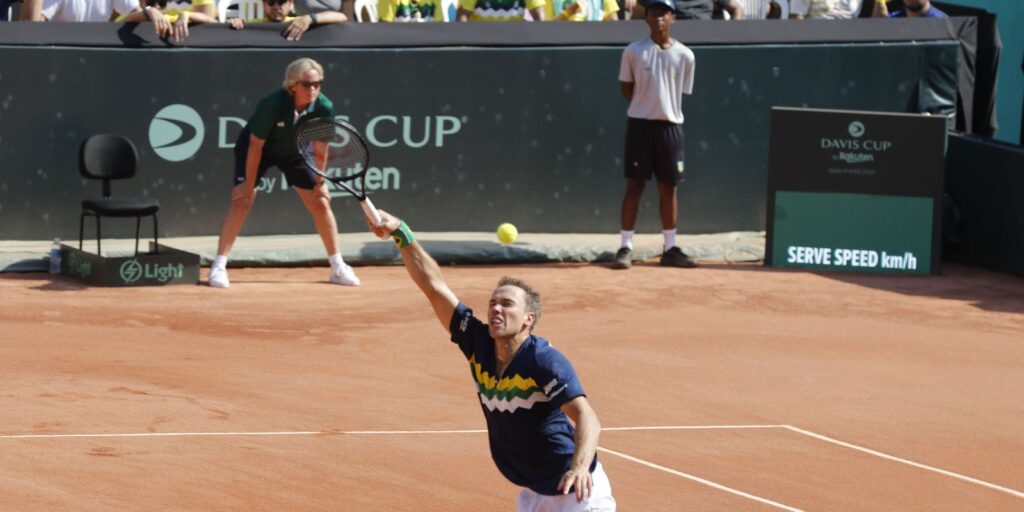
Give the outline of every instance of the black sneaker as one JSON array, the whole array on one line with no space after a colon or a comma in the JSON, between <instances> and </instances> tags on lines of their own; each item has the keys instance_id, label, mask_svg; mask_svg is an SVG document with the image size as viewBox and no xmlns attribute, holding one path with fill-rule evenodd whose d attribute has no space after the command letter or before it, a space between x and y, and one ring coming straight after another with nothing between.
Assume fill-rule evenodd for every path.
<instances>
[{"instance_id":1,"label":"black sneaker","mask_svg":"<svg viewBox=\"0 0 1024 512\"><path fill-rule=\"evenodd\" d=\"M677 246L671 248L662 255L660 261L660 265L665 266L687 268L693 268L697 267L697 263L695 260L684 254L680 248Z\"/></svg>"},{"instance_id":2,"label":"black sneaker","mask_svg":"<svg viewBox=\"0 0 1024 512\"><path fill-rule=\"evenodd\" d=\"M632 261L632 250L627 247L622 247L617 252L611 266L612 269L627 269L631 267Z\"/></svg>"}]
</instances>

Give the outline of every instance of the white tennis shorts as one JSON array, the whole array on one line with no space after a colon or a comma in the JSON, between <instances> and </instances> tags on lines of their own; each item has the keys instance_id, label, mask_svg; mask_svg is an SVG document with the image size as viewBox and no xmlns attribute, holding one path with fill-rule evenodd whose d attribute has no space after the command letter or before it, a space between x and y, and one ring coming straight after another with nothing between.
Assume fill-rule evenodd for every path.
<instances>
[{"instance_id":1,"label":"white tennis shorts","mask_svg":"<svg viewBox=\"0 0 1024 512\"><path fill-rule=\"evenodd\" d=\"M585 502L578 502L574 492L566 495L551 496L539 494L527 488L522 489L516 500L516 512L614 512L616 508L616 503L613 497L610 482L599 461L592 475L593 483L590 497Z\"/></svg>"}]
</instances>

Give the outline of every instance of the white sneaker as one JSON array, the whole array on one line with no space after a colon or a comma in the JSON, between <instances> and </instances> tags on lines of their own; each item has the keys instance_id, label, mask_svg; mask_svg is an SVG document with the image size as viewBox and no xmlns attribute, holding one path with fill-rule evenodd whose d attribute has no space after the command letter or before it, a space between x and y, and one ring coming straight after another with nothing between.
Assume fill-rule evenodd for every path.
<instances>
[{"instance_id":1,"label":"white sneaker","mask_svg":"<svg viewBox=\"0 0 1024 512\"><path fill-rule=\"evenodd\" d=\"M216 268L211 267L208 276L208 282L209 286L217 288L228 288L230 285L226 269Z\"/></svg>"},{"instance_id":2,"label":"white sneaker","mask_svg":"<svg viewBox=\"0 0 1024 512\"><path fill-rule=\"evenodd\" d=\"M332 268L329 278L330 283L348 286L358 286L361 282L350 265L343 264L335 268Z\"/></svg>"}]
</instances>

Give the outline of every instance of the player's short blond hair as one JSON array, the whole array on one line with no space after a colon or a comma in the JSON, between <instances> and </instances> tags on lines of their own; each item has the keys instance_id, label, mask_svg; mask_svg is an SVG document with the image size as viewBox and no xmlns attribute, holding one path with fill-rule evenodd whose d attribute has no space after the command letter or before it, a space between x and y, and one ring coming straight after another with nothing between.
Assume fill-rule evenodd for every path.
<instances>
[{"instance_id":1,"label":"player's short blond hair","mask_svg":"<svg viewBox=\"0 0 1024 512\"><path fill-rule=\"evenodd\" d=\"M285 90L290 90L294 84L302 80L302 75L307 71L311 69L317 70L322 80L324 79L324 69L318 62L310 58L299 58L288 65L285 71L285 77L282 85Z\"/></svg>"}]
</instances>

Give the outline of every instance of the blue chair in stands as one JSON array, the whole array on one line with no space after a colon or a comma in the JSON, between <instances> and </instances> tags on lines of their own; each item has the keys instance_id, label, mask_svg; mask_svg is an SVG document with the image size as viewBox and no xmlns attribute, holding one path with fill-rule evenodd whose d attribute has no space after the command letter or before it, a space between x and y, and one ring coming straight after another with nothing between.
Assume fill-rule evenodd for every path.
<instances>
[{"instance_id":1,"label":"blue chair in stands","mask_svg":"<svg viewBox=\"0 0 1024 512\"><path fill-rule=\"evenodd\" d=\"M96 217L97 254L101 255L101 217L136 218L135 243L135 254L138 256L139 230L142 217L153 216L154 248L158 242L158 225L156 213L159 209L159 202L155 199L131 199L113 198L111 192L111 180L132 178L136 173L138 165L138 154L136 148L129 138L120 135L101 134L91 136L82 143L79 154L80 173L84 178L102 180L102 198L83 200L80 218L79 241L79 250L82 249L85 217Z\"/></svg>"}]
</instances>

